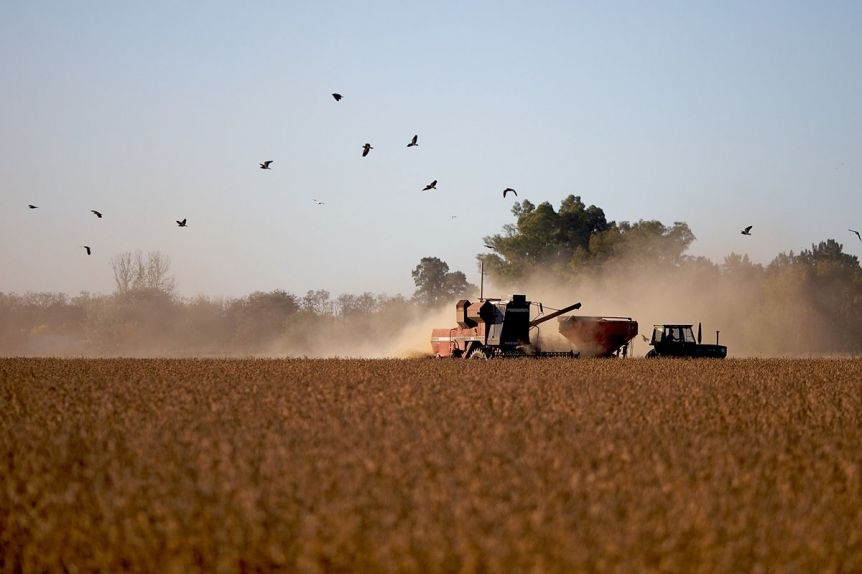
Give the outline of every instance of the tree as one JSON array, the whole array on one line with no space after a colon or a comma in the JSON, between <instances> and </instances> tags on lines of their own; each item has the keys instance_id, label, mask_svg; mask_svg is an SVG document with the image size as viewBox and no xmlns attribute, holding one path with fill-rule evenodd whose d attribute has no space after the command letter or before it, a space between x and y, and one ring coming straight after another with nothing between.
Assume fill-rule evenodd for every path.
<instances>
[{"instance_id":1,"label":"tree","mask_svg":"<svg viewBox=\"0 0 862 574\"><path fill-rule=\"evenodd\" d=\"M330 298L330 292L325 290L309 290L299 303L302 310L319 316L330 315L334 315L334 305Z\"/></svg>"},{"instance_id":2,"label":"tree","mask_svg":"<svg viewBox=\"0 0 862 574\"><path fill-rule=\"evenodd\" d=\"M820 265L838 268L842 269L851 274L857 273L860 269L859 261L857 257L843 252L843 245L831 238L816 245L812 244L811 250L804 250L799 254L798 259L800 262L813 267Z\"/></svg>"},{"instance_id":3,"label":"tree","mask_svg":"<svg viewBox=\"0 0 862 574\"><path fill-rule=\"evenodd\" d=\"M503 233L484 238L485 243L494 253L477 256L486 263L486 270L493 276L511 279L520 278L541 268L557 275L577 276L583 269L604 264L613 259L625 259L627 263L635 262L644 266L666 265L678 266L685 261L684 254L695 238L688 226L680 221L668 227L658 221L608 222L602 209L594 205L587 206L579 196L570 195L561 202L558 212L547 201L536 206L527 200L515 203L512 210L517 223L504 225Z\"/></svg>"},{"instance_id":4,"label":"tree","mask_svg":"<svg viewBox=\"0 0 862 574\"><path fill-rule=\"evenodd\" d=\"M633 261L642 266L677 266L684 262L684 254L696 237L685 222L674 222L672 226L667 226L656 220L640 220L633 223L625 221L613 224L606 229L596 233L591 237L586 255L596 263L604 263L613 259L625 259L629 262ZM573 263L582 263L577 260Z\"/></svg>"},{"instance_id":5,"label":"tree","mask_svg":"<svg viewBox=\"0 0 862 574\"><path fill-rule=\"evenodd\" d=\"M368 316L377 311L378 305L378 300L371 292L365 292L359 295L345 294L340 295L336 300L336 304L338 309L338 314L342 317L347 317L363 315Z\"/></svg>"},{"instance_id":6,"label":"tree","mask_svg":"<svg viewBox=\"0 0 862 574\"><path fill-rule=\"evenodd\" d=\"M862 346L862 271L857 257L843 252L843 245L831 238L812 246L796 255L792 252L779 254L767 267L767 289L771 297L794 302L791 311L785 305L780 311L791 319L785 331L794 334L798 342L798 350L808 352L859 352Z\"/></svg>"},{"instance_id":7,"label":"tree","mask_svg":"<svg viewBox=\"0 0 862 574\"><path fill-rule=\"evenodd\" d=\"M448 264L436 257L424 257L412 272L412 276L417 288L413 295L416 301L424 304L435 305L465 296L468 292L475 290L475 286L468 283L465 274L460 271L449 272Z\"/></svg>"},{"instance_id":8,"label":"tree","mask_svg":"<svg viewBox=\"0 0 862 574\"><path fill-rule=\"evenodd\" d=\"M575 254L587 251L592 237L609 229L614 223L608 223L602 209L593 205L587 207L579 196L570 195L561 202L559 211L555 211L551 203L545 202L535 206L527 200L516 202L511 211L518 222L504 226L504 233L484 238L485 244L497 254L482 256L488 266L489 272L497 276L519 277L541 265L560 271L565 268Z\"/></svg>"},{"instance_id":9,"label":"tree","mask_svg":"<svg viewBox=\"0 0 862 574\"><path fill-rule=\"evenodd\" d=\"M170 273L170 258L164 253L157 251L148 252L145 259L143 253L139 250L133 253L129 251L116 255L111 261L112 268L117 294L124 295L132 291L151 291L171 295L175 288L175 279Z\"/></svg>"},{"instance_id":10,"label":"tree","mask_svg":"<svg viewBox=\"0 0 862 574\"><path fill-rule=\"evenodd\" d=\"M279 335L284 332L288 318L299 310L299 305L295 296L282 290L275 290L271 292L255 292L242 299L235 301L231 307L235 322L235 341L241 345L247 345L254 348L272 340Z\"/></svg>"}]
</instances>

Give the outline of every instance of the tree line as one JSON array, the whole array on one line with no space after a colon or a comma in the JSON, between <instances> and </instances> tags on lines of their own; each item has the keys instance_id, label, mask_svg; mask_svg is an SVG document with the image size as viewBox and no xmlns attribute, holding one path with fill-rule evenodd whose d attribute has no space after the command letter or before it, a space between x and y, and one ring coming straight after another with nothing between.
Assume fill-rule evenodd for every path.
<instances>
[{"instance_id":1,"label":"tree line","mask_svg":"<svg viewBox=\"0 0 862 574\"><path fill-rule=\"evenodd\" d=\"M695 236L684 221L666 225L659 221L609 222L602 209L570 194L556 210L550 203L515 202L513 209L514 223L504 225L502 232L483 238L488 252L477 255L497 291L524 292L527 284L562 285L572 294L586 292L590 285L603 295L617 293L624 301L637 303L638 289L647 282L657 286L647 304L663 298L692 314L702 314L731 329L731 334L753 353L862 353L862 270L857 257L844 252L841 243L829 238L797 253L780 253L767 265L752 263L747 256L731 253L720 263L686 254ZM333 295L322 289L298 295L282 290L255 292L241 298L178 297L167 254L130 252L117 255L111 262L116 291L109 295L83 293L74 297L59 293L0 294L0 355L235 355L258 354L295 355L385 355L395 335L433 310L478 293L462 271L452 270L440 257L423 257L411 273L416 289L411 297L368 293Z\"/></svg>"},{"instance_id":2,"label":"tree line","mask_svg":"<svg viewBox=\"0 0 862 574\"><path fill-rule=\"evenodd\" d=\"M137 252L120 253L111 260L115 289L111 295L83 293L73 297L62 293L27 293L22 295L0 292L0 355L170 356L321 355L338 356L354 355L382 356L393 352L392 340L404 326L425 315L428 308L473 290L462 271L450 272L446 263L435 257L424 257L412 272L417 288L413 297L369 293L333 295L327 290L309 290L302 296L282 290L258 291L240 298L178 297L168 255L161 252Z\"/></svg>"},{"instance_id":3,"label":"tree line","mask_svg":"<svg viewBox=\"0 0 862 574\"><path fill-rule=\"evenodd\" d=\"M504 226L503 232L483 238L490 253L477 255L498 286L515 287L526 282L564 284L574 293L588 288L606 298L634 308L661 309L665 319L683 314L703 315L726 327L738 345L751 353L777 354L838 353L862 353L862 269L856 256L844 252L844 246L834 239L825 239L800 252L782 252L766 265L751 262L748 256L730 252L720 263L686 254L696 236L684 221L666 225L659 221L610 222L600 207L585 205L579 196L569 195L556 210L550 203L516 202L512 210L516 222Z\"/></svg>"}]
</instances>

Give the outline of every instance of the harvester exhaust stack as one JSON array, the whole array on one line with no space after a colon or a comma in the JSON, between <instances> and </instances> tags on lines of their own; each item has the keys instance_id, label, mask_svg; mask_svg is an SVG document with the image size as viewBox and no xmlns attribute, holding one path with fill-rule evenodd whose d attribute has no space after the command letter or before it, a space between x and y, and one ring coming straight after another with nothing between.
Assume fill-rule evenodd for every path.
<instances>
[{"instance_id":1,"label":"harvester exhaust stack","mask_svg":"<svg viewBox=\"0 0 862 574\"><path fill-rule=\"evenodd\" d=\"M480 279L480 295L479 300L484 302L484 259L481 260Z\"/></svg>"}]
</instances>

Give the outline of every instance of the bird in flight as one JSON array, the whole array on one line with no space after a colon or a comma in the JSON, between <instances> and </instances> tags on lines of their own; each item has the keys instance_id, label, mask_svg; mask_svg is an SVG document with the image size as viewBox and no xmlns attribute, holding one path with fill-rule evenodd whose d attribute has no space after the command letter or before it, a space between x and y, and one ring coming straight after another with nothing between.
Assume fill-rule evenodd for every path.
<instances>
[{"instance_id":1,"label":"bird in flight","mask_svg":"<svg viewBox=\"0 0 862 574\"><path fill-rule=\"evenodd\" d=\"M452 214L451 219L456 219L457 217L457 215L453 215Z\"/></svg>"},{"instance_id":2,"label":"bird in flight","mask_svg":"<svg viewBox=\"0 0 862 574\"><path fill-rule=\"evenodd\" d=\"M406 147L414 147L418 146L418 135L414 135L411 140L410 143L408 143Z\"/></svg>"},{"instance_id":3,"label":"bird in flight","mask_svg":"<svg viewBox=\"0 0 862 574\"><path fill-rule=\"evenodd\" d=\"M85 249L87 255L91 255L91 248L90 246L84 245L85 246L81 246Z\"/></svg>"},{"instance_id":4,"label":"bird in flight","mask_svg":"<svg viewBox=\"0 0 862 574\"><path fill-rule=\"evenodd\" d=\"M96 210L90 210L97 218L101 219L103 216L104 215L100 212Z\"/></svg>"},{"instance_id":5,"label":"bird in flight","mask_svg":"<svg viewBox=\"0 0 862 574\"><path fill-rule=\"evenodd\" d=\"M751 227L750 225L741 231L742 236L743 235L745 235L750 236L751 234L752 225Z\"/></svg>"},{"instance_id":6,"label":"bird in flight","mask_svg":"<svg viewBox=\"0 0 862 574\"><path fill-rule=\"evenodd\" d=\"M432 182L427 185L423 188L423 191L432 190L436 190L437 180L433 180Z\"/></svg>"},{"instance_id":7,"label":"bird in flight","mask_svg":"<svg viewBox=\"0 0 862 574\"><path fill-rule=\"evenodd\" d=\"M325 203L316 199L312 199L312 200L316 205L321 206L325 205Z\"/></svg>"},{"instance_id":8,"label":"bird in flight","mask_svg":"<svg viewBox=\"0 0 862 574\"><path fill-rule=\"evenodd\" d=\"M176 223L177 223L179 227L187 227L187 218L182 219L184 220L177 220Z\"/></svg>"},{"instance_id":9,"label":"bird in flight","mask_svg":"<svg viewBox=\"0 0 862 574\"><path fill-rule=\"evenodd\" d=\"M339 101L341 100L343 96L341 94L337 93L333 93L331 94L335 101Z\"/></svg>"},{"instance_id":10,"label":"bird in flight","mask_svg":"<svg viewBox=\"0 0 862 574\"><path fill-rule=\"evenodd\" d=\"M39 207L37 206L32 204L28 204L28 208L31 209L36 209Z\"/></svg>"},{"instance_id":11,"label":"bird in flight","mask_svg":"<svg viewBox=\"0 0 862 574\"><path fill-rule=\"evenodd\" d=\"M503 190L503 197L505 198L507 194L507 193L511 192L512 194L513 192L516 197L518 195L516 191L512 188L507 188Z\"/></svg>"},{"instance_id":12,"label":"bird in flight","mask_svg":"<svg viewBox=\"0 0 862 574\"><path fill-rule=\"evenodd\" d=\"M849 229L847 230L855 234L860 241L862 241L862 236L859 231L851 229Z\"/></svg>"},{"instance_id":13,"label":"bird in flight","mask_svg":"<svg viewBox=\"0 0 862 574\"><path fill-rule=\"evenodd\" d=\"M372 148L373 149L374 149L370 143L366 143L362 146L363 148L362 157L366 157Z\"/></svg>"},{"instance_id":14,"label":"bird in flight","mask_svg":"<svg viewBox=\"0 0 862 574\"><path fill-rule=\"evenodd\" d=\"M260 169L264 169L266 170L271 169L270 166L272 164L274 160L268 160L260 164Z\"/></svg>"},{"instance_id":15,"label":"bird in flight","mask_svg":"<svg viewBox=\"0 0 862 574\"><path fill-rule=\"evenodd\" d=\"M641 333L642 339L643 337L644 342L649 343L650 341L650 339L644 335L642 334Z\"/></svg>"}]
</instances>

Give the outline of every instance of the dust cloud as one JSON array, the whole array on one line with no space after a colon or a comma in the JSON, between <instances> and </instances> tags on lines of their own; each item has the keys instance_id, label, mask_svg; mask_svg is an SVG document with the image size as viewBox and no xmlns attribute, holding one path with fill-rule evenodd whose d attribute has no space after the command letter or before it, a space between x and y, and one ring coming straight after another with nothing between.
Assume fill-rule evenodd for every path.
<instances>
[{"instance_id":1,"label":"dust cloud","mask_svg":"<svg viewBox=\"0 0 862 574\"><path fill-rule=\"evenodd\" d=\"M842 348L841 334L831 324L826 313L820 309L818 294L803 283L784 277L765 279L762 273L721 270L718 266L692 265L660 270L646 266L635 260L622 259L584 273L575 281L561 281L557 275L539 272L514 283L502 283L486 278L486 296L507 299L514 293L524 293L530 301L543 303L545 314L580 301L583 307L567 315L623 317L637 321L639 334L633 339L629 351L631 356L644 356L650 347L640 335L650 336L654 324L671 323L692 324L695 332L701 323L703 343L715 343L718 331L718 343L728 346L728 355L733 357L804 356L839 354ZM455 300L429 312L416 308L396 324L384 322L354 336L338 336L332 332L319 332L311 345L302 352L309 356L405 357L430 355L430 329L455 326ZM568 351L572 344L558 333L558 322L553 319L540 326L534 344L546 351ZM293 354L285 340L282 346L272 348L273 354Z\"/></svg>"},{"instance_id":2,"label":"dust cloud","mask_svg":"<svg viewBox=\"0 0 862 574\"><path fill-rule=\"evenodd\" d=\"M336 318L325 325L309 326L304 336L300 338L287 335L277 338L260 356L272 357L349 358L415 358L431 356L430 334L433 328L455 325L455 301L449 306L440 306L427 312L417 307L412 307L399 313L389 315L378 313L365 319L345 318Z\"/></svg>"},{"instance_id":3,"label":"dust cloud","mask_svg":"<svg viewBox=\"0 0 862 574\"><path fill-rule=\"evenodd\" d=\"M228 302L200 297L186 301L163 294L136 294L69 298L60 294L0 295L0 356L155 357L327 357L374 358L431 356L430 330L455 326L455 299L432 309L403 298L377 297L376 303L361 313L335 307L324 311L307 309L282 291ZM678 266L651 266L624 256L596 267L580 270L575 280L560 280L560 275L539 271L518 282L505 283L486 276L485 296L506 299L516 293L525 294L530 301L543 303L545 313L581 301L582 307L574 315L630 317L638 322L639 333L650 336L652 324L669 323L702 324L703 343L713 343L720 330L720 343L727 346L729 357L838 355L858 352L859 338L852 293L821 287L792 267L767 271L746 261L731 265L692 260ZM571 344L559 334L556 319L540 326L535 344L543 350L570 350ZM650 348L639 335L635 337L629 354L642 357Z\"/></svg>"},{"instance_id":4,"label":"dust cloud","mask_svg":"<svg viewBox=\"0 0 862 574\"><path fill-rule=\"evenodd\" d=\"M800 282L789 280L765 281L759 273L723 273L713 267L692 266L662 271L647 268L635 262L619 261L582 275L577 281L565 282L554 276L539 272L518 283L516 292L526 293L530 300L543 302L547 314L549 307L559 308L581 301L582 307L574 315L627 317L637 321L639 334L634 338L630 350L631 356L643 356L651 348L640 335L650 337L653 324L672 323L692 324L695 332L701 322L704 343L715 343L717 330L720 344L728 346L728 356L741 357L770 356L805 356L837 353L841 347L841 338L818 305L818 295ZM558 334L556 321L551 320L541 332L541 344L546 348L556 350L568 343ZM512 290L513 286L508 286L496 288Z\"/></svg>"}]
</instances>

